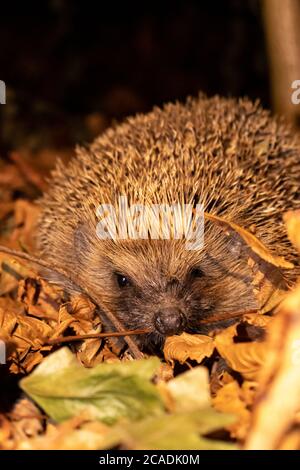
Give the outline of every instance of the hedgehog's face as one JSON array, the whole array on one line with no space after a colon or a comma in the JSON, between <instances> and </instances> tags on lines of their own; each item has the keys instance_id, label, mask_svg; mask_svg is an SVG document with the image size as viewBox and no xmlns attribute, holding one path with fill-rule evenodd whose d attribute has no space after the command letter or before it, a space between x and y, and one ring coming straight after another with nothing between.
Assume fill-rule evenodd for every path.
<instances>
[{"instance_id":1,"label":"hedgehog's face","mask_svg":"<svg viewBox=\"0 0 300 470\"><path fill-rule=\"evenodd\" d=\"M150 343L161 345L166 336L178 334L184 331L193 332L206 332L213 325L218 327L218 314L231 314L236 311L245 311L253 307L249 288L250 280L244 263L238 262L235 256L228 251L225 256L212 247L207 247L200 252L186 250L182 241L153 240L141 241L136 240L119 243L105 247L105 241L98 252L97 269L93 269L92 278L88 283L102 301L122 322L127 329L149 329L151 333L137 339ZM95 265L95 254L93 254L93 268Z\"/></svg>"}]
</instances>

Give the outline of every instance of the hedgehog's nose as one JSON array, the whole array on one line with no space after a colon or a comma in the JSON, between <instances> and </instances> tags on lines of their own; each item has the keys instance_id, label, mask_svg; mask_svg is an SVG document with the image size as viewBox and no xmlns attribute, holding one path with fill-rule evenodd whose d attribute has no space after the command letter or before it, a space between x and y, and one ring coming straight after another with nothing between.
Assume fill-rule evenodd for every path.
<instances>
[{"instance_id":1,"label":"hedgehog's nose","mask_svg":"<svg viewBox=\"0 0 300 470\"><path fill-rule=\"evenodd\" d=\"M174 307L169 307L160 310L156 314L154 319L154 323L155 327L158 331L160 333L165 336L168 336L181 333L185 326L185 318L182 311L178 308Z\"/></svg>"}]
</instances>

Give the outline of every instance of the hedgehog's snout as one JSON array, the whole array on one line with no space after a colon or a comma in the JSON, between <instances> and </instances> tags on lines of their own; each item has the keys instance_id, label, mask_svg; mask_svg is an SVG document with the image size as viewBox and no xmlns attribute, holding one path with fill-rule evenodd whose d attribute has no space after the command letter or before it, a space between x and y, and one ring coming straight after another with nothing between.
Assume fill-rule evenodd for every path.
<instances>
[{"instance_id":1,"label":"hedgehog's snout","mask_svg":"<svg viewBox=\"0 0 300 470\"><path fill-rule=\"evenodd\" d=\"M154 319L154 325L157 331L164 336L168 336L176 334L180 334L184 329L186 325L186 320L184 315L180 308L172 306L173 307L166 307L161 309L155 314Z\"/></svg>"}]
</instances>

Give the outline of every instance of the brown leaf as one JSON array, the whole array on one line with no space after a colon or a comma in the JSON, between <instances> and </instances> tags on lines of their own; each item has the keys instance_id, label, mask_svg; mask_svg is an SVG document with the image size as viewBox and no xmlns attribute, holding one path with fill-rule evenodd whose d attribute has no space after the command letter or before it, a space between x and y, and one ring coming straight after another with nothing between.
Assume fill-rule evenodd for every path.
<instances>
[{"instance_id":1,"label":"brown leaf","mask_svg":"<svg viewBox=\"0 0 300 470\"><path fill-rule=\"evenodd\" d=\"M40 211L37 205L25 200L20 199L15 202L14 215L14 220L15 228L11 236L11 241L16 242L16 247L25 247L29 250L31 250L35 247L34 236L34 232L36 227L37 221Z\"/></svg>"},{"instance_id":2,"label":"brown leaf","mask_svg":"<svg viewBox=\"0 0 300 470\"><path fill-rule=\"evenodd\" d=\"M18 288L19 283L20 279L33 275L34 275L34 271L24 263L16 260L8 255L0 253L0 268L1 266L0 275L0 295L4 295L9 293Z\"/></svg>"},{"instance_id":3,"label":"brown leaf","mask_svg":"<svg viewBox=\"0 0 300 470\"><path fill-rule=\"evenodd\" d=\"M246 446L247 449L277 449L296 419L296 413L300 407L300 378L299 374L300 328L300 283L287 297L282 303L277 314L271 324L266 344L267 353L259 375L259 388L252 420L253 424Z\"/></svg>"},{"instance_id":4,"label":"brown leaf","mask_svg":"<svg viewBox=\"0 0 300 470\"><path fill-rule=\"evenodd\" d=\"M217 335L216 336L214 342L215 346L219 353L226 361L230 368L242 374L244 378L251 380L255 380L261 367L264 362L267 350L265 342L247 342L235 343L233 338L236 334L236 325L235 325L226 329Z\"/></svg>"},{"instance_id":5,"label":"brown leaf","mask_svg":"<svg viewBox=\"0 0 300 470\"><path fill-rule=\"evenodd\" d=\"M272 317L265 315L255 313L253 314L246 314L242 317L242 321L245 322L246 322L251 325L263 328L267 328L269 324L272 320Z\"/></svg>"},{"instance_id":6,"label":"brown leaf","mask_svg":"<svg viewBox=\"0 0 300 470\"><path fill-rule=\"evenodd\" d=\"M33 402L26 398L21 398L15 405L12 411L9 413L9 417L13 424L14 434L15 438L19 440L29 437L34 437L38 435L43 429L43 421L42 416L40 411Z\"/></svg>"},{"instance_id":7,"label":"brown leaf","mask_svg":"<svg viewBox=\"0 0 300 470\"><path fill-rule=\"evenodd\" d=\"M218 216L207 213L205 213L205 218L212 221L217 223L222 227L233 231L239 235L244 241L249 248L263 260L277 267L287 269L291 269L294 267L293 264L287 261L282 257L271 253L268 249L255 235L231 221L228 221Z\"/></svg>"},{"instance_id":8,"label":"brown leaf","mask_svg":"<svg viewBox=\"0 0 300 470\"><path fill-rule=\"evenodd\" d=\"M82 295L73 296L67 307L70 315L73 317L73 322L69 324L77 335L95 333L100 333L102 328L101 321L95 306L86 296ZM85 367L92 367L102 361L102 357L100 355L100 349L102 342L100 338L91 338L75 345L78 359L83 363Z\"/></svg>"},{"instance_id":9,"label":"brown leaf","mask_svg":"<svg viewBox=\"0 0 300 470\"><path fill-rule=\"evenodd\" d=\"M52 346L44 346L45 339L53 334L53 329L57 327L58 321L58 312L54 307L58 308L61 299L58 292L53 288L49 286L46 282L33 277L22 279L22 277L27 275L36 276L35 272L26 266L6 256L7 261L1 265L6 269L5 274L12 279L5 278L7 285L1 278L3 289L10 290L14 287L18 287L18 299L14 300L10 298L0 297L0 319L1 337L6 341L6 359L12 373L28 372L44 358L43 354L47 351L51 351Z\"/></svg>"},{"instance_id":10,"label":"brown leaf","mask_svg":"<svg viewBox=\"0 0 300 470\"><path fill-rule=\"evenodd\" d=\"M15 347L12 353L7 355L7 361L10 365L10 372L19 373L25 370L28 372L38 363L43 359L40 351L48 351L52 348L48 346L44 348L42 339L51 333L51 327L41 320L26 316L26 313L16 315L14 311L4 311L0 309L0 313L1 331L4 331L9 336L9 340L15 344Z\"/></svg>"},{"instance_id":11,"label":"brown leaf","mask_svg":"<svg viewBox=\"0 0 300 470\"><path fill-rule=\"evenodd\" d=\"M252 284L254 293L258 301L260 312L262 314L270 312L276 307L277 307L286 295L288 290L288 285L281 271L276 266L258 258L255 257L248 260L248 265L252 271L253 277Z\"/></svg>"},{"instance_id":12,"label":"brown leaf","mask_svg":"<svg viewBox=\"0 0 300 470\"><path fill-rule=\"evenodd\" d=\"M173 363L174 360L176 360L182 364L186 362L188 359L197 361L200 364L205 357L209 357L212 355L214 348L214 341L211 337L197 334L193 335L187 333L183 333L178 336L167 337L164 348L164 354L166 361Z\"/></svg>"},{"instance_id":13,"label":"brown leaf","mask_svg":"<svg viewBox=\"0 0 300 470\"><path fill-rule=\"evenodd\" d=\"M232 424L228 426L228 430L230 431L231 437L241 440L244 440L247 434L250 424L251 414L248 408L248 404L245 399L243 388L240 387L237 381L233 380L226 384L220 389L218 391L216 395L212 400L212 404L217 411L236 415L238 419Z\"/></svg>"},{"instance_id":14,"label":"brown leaf","mask_svg":"<svg viewBox=\"0 0 300 470\"><path fill-rule=\"evenodd\" d=\"M83 296L73 297L69 304L63 303L63 292L36 275L33 270L29 270L8 257L10 261L8 274L13 280L13 284L3 284L5 289L18 287L18 296L16 301L9 300L10 309L2 309L0 301L0 323L2 330L2 336L14 346L13 353L11 347L7 359L10 365L10 370L15 373L28 372L36 365L42 361L46 352L50 351L54 347L46 344L49 339L55 339L63 335L66 330L70 328L74 331L74 335L97 333L101 332L101 321L95 306L89 299ZM90 367L103 360L100 349L101 343L100 338L91 338L72 345L77 354L78 358L86 367ZM32 275L23 279L23 275ZM14 271L11 266L15 267Z\"/></svg>"},{"instance_id":15,"label":"brown leaf","mask_svg":"<svg viewBox=\"0 0 300 470\"><path fill-rule=\"evenodd\" d=\"M27 277L26 279L22 279L19 283L18 290L18 298L26 307L29 314L35 317L49 321L50 326L56 324L58 320L58 312L62 299L63 294L60 289L48 283L44 280L37 276L35 277Z\"/></svg>"},{"instance_id":16,"label":"brown leaf","mask_svg":"<svg viewBox=\"0 0 300 470\"><path fill-rule=\"evenodd\" d=\"M22 199L18 199L9 205L11 209L1 224L1 232L0 234L1 238L0 243L12 249L22 249L28 251L33 251L35 247L35 228L40 210L37 205L29 201Z\"/></svg>"},{"instance_id":17,"label":"brown leaf","mask_svg":"<svg viewBox=\"0 0 300 470\"><path fill-rule=\"evenodd\" d=\"M296 248L300 253L300 210L296 210L298 211L290 211L285 214L284 215L284 220L286 224L288 235L291 242Z\"/></svg>"}]
</instances>

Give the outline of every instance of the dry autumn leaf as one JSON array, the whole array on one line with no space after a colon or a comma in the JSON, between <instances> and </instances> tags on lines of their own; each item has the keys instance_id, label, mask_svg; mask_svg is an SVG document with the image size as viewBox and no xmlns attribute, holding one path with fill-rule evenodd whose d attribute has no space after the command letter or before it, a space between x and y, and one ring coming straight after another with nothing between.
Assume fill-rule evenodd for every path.
<instances>
[{"instance_id":1,"label":"dry autumn leaf","mask_svg":"<svg viewBox=\"0 0 300 470\"><path fill-rule=\"evenodd\" d=\"M266 352L266 346L265 342L257 341L236 343L234 338L238 336L237 329L237 324L225 329L213 337L202 335L192 335L184 333L179 336L173 336L166 339L164 350L165 359L170 362L178 361L182 364L190 360L194 360L201 363L205 357L210 357L215 349L226 362L230 368L242 374L246 379L251 380L255 379L264 361ZM259 315L248 316L254 325L260 327L268 325L270 321L260 321L255 317L259 317Z\"/></svg>"},{"instance_id":2,"label":"dry autumn leaf","mask_svg":"<svg viewBox=\"0 0 300 470\"><path fill-rule=\"evenodd\" d=\"M228 221L218 216L209 213L205 213L205 218L214 222L218 224L222 227L230 230L238 234L244 241L249 248L263 260L277 267L285 269L291 269L295 266L283 258L272 253L267 248L255 235L231 221Z\"/></svg>"},{"instance_id":3,"label":"dry autumn leaf","mask_svg":"<svg viewBox=\"0 0 300 470\"><path fill-rule=\"evenodd\" d=\"M245 440L250 426L251 414L244 396L243 389L237 382L238 381L232 379L230 383L225 384L217 393L215 397L212 399L212 403L215 409L221 412L229 413L237 417L237 419L227 427L230 432L231 437L241 440Z\"/></svg>"},{"instance_id":4,"label":"dry autumn leaf","mask_svg":"<svg viewBox=\"0 0 300 470\"><path fill-rule=\"evenodd\" d=\"M32 250L35 244L33 236L40 210L37 205L25 200L20 199L16 201L15 206L14 221L15 227L13 232L11 235L11 241L16 242L16 247L24 247L28 250Z\"/></svg>"},{"instance_id":5,"label":"dry autumn leaf","mask_svg":"<svg viewBox=\"0 0 300 470\"><path fill-rule=\"evenodd\" d=\"M7 255L3 255L0 288L5 295L17 290L17 299L0 297L0 336L5 339L7 346L6 356L11 372L18 373L29 372L36 365L42 361L45 354L54 347L46 344L47 340L56 338L62 335L68 328L72 328L75 334L82 334L97 333L101 331L101 322L95 307L88 299L82 296L74 297L69 304L65 304L62 291L40 278L32 268L28 268L23 262L16 261ZM98 338L84 340L73 347L77 350L78 358L87 366L100 362L103 358L99 350L101 342Z\"/></svg>"},{"instance_id":6,"label":"dry autumn leaf","mask_svg":"<svg viewBox=\"0 0 300 470\"><path fill-rule=\"evenodd\" d=\"M24 263L16 260L12 258L7 255L0 253L0 295L4 295L8 294L19 287L19 281L23 278L33 276L36 274L33 269Z\"/></svg>"},{"instance_id":7,"label":"dry autumn leaf","mask_svg":"<svg viewBox=\"0 0 300 470\"><path fill-rule=\"evenodd\" d=\"M252 426L246 445L246 449L268 449L299 448L299 431L291 429L296 422L300 407L299 396L300 389L299 372L300 319L300 285L298 284L282 303L278 309L276 317L272 323L267 340L268 352L264 366L261 370L257 400L253 415ZM284 218L290 240L299 251L300 245L300 222L299 211L287 213ZM288 400L281 400L288 393Z\"/></svg>"},{"instance_id":8,"label":"dry autumn leaf","mask_svg":"<svg viewBox=\"0 0 300 470\"><path fill-rule=\"evenodd\" d=\"M40 410L36 407L32 401L26 398L21 398L16 404L13 409L9 414L9 418L13 426L12 438L16 441L22 441L27 438L34 438L43 431L43 423L44 419Z\"/></svg>"},{"instance_id":9,"label":"dry autumn leaf","mask_svg":"<svg viewBox=\"0 0 300 470\"><path fill-rule=\"evenodd\" d=\"M291 242L297 249L300 253L300 210L297 211L289 212L287 212L284 216L284 220L286 224L287 228L288 235Z\"/></svg>"},{"instance_id":10,"label":"dry autumn leaf","mask_svg":"<svg viewBox=\"0 0 300 470\"><path fill-rule=\"evenodd\" d=\"M264 362L267 351L267 347L265 342L260 342L256 341L250 342L244 342L238 343L234 342L234 337L237 335L236 330L236 325L234 325L217 334L214 340L214 345L219 353L226 361L230 368L242 374L242 376L248 380L255 380Z\"/></svg>"},{"instance_id":11,"label":"dry autumn leaf","mask_svg":"<svg viewBox=\"0 0 300 470\"><path fill-rule=\"evenodd\" d=\"M69 303L62 306L59 311L59 325L67 325L73 330L76 335L92 334L101 332L101 320L94 304L86 297L81 295L73 296ZM101 344L101 340L98 338L91 338L74 345L76 350L78 359L87 367L91 367L94 366L102 361L102 356L100 348ZM61 335L65 328L59 328L56 333L51 339L53 339Z\"/></svg>"},{"instance_id":12,"label":"dry autumn leaf","mask_svg":"<svg viewBox=\"0 0 300 470\"><path fill-rule=\"evenodd\" d=\"M281 306L271 326L266 344L267 352L263 366L260 371L259 382L259 388L253 415L252 426L246 445L246 449L277 449L281 440L293 424L300 406L299 352L300 340L300 284L287 297ZM288 392L288 400L282 399Z\"/></svg>"},{"instance_id":13,"label":"dry autumn leaf","mask_svg":"<svg viewBox=\"0 0 300 470\"><path fill-rule=\"evenodd\" d=\"M205 432L229 431L231 438L240 445L246 440L249 448L259 445L282 449L299 449L299 381L295 365L288 363L289 353L298 360L298 333L299 307L296 301L291 305L284 302L288 287L281 270L293 267L274 248L272 254L252 233L236 224L208 214L209 219L220 225L232 242L242 246L249 269L252 287L259 308L257 313L239 313L235 325L214 333L210 336L185 334L167 339L164 352L168 363L161 364L150 385L161 406L157 417L145 412L139 421L132 420L108 426L82 414L76 416L72 401L78 390L75 379L74 396L53 414L54 401L60 400L51 389L49 396L42 397L50 408L40 411L26 398L16 403L10 412L0 416L0 447L7 449L105 449L115 447L135 449L150 448L162 449L167 448L221 449L234 447L227 439L207 438ZM81 335L100 332L102 328L97 309L89 299L83 296L66 297L62 291L40 278L34 268L7 255L0 254L1 269L0 282L0 340L4 341L7 348L8 374L34 371L25 381L36 376L35 366L47 364L47 357L55 348L60 350L60 342L53 346L45 343L49 339L60 339L65 335ZM34 248L33 232L38 210L32 201L25 199L27 194L41 190L44 185L44 165L35 165L29 151L24 165L18 154L14 157L16 166L10 165L11 175L2 173L10 185L0 203L0 243L29 252ZM70 344L74 359L89 368L87 377L92 378L100 361L121 369L126 361L135 364L129 352L116 347L105 339L92 338ZM286 219L290 241L300 250L300 211L287 214ZM145 384L142 380L138 393L134 393L135 407L148 406L142 391ZM61 416L63 406L74 417L58 425L50 416ZM58 384L62 393L71 388L73 376ZM283 301L283 307L277 308L278 320L262 314L273 310ZM191 367L189 361L204 362L208 367ZM283 403L283 394L289 395L289 403ZM16 191L20 200L8 195ZM263 340L265 331L270 336L268 341ZM96 385L87 381L87 390ZM91 411L94 405L86 398ZM211 401L218 414L209 407ZM183 365L174 367L176 361ZM115 394L109 389L110 398ZM257 397L257 382L260 387Z\"/></svg>"},{"instance_id":14,"label":"dry autumn leaf","mask_svg":"<svg viewBox=\"0 0 300 470\"><path fill-rule=\"evenodd\" d=\"M185 333L180 334L182 335L169 337L166 340L164 348L164 355L166 360L170 362L176 360L182 364L186 362L188 359L197 361L199 364L205 357L209 357L212 355L214 348L214 341L211 337L203 335L192 335Z\"/></svg>"},{"instance_id":15,"label":"dry autumn leaf","mask_svg":"<svg viewBox=\"0 0 300 470\"><path fill-rule=\"evenodd\" d=\"M9 217L4 218L2 223L3 227L0 233L0 244L4 244L8 247L20 250L33 251L35 247L35 239L34 234L37 221L40 210L37 205L29 201L22 199L17 199L13 204L9 213Z\"/></svg>"},{"instance_id":16,"label":"dry autumn leaf","mask_svg":"<svg viewBox=\"0 0 300 470\"><path fill-rule=\"evenodd\" d=\"M244 314L241 321L246 322L250 325L257 326L255 327L267 328L269 324L272 320L272 317L266 315L258 314Z\"/></svg>"}]
</instances>

